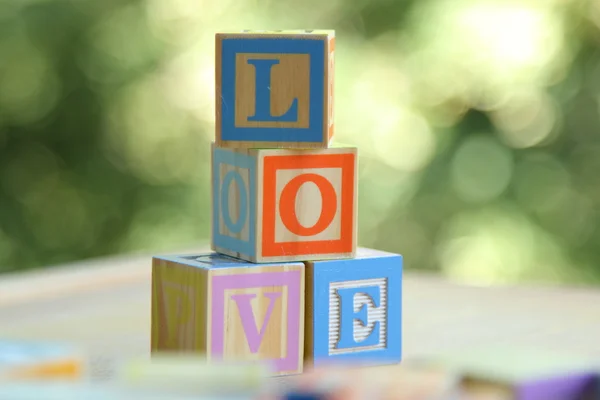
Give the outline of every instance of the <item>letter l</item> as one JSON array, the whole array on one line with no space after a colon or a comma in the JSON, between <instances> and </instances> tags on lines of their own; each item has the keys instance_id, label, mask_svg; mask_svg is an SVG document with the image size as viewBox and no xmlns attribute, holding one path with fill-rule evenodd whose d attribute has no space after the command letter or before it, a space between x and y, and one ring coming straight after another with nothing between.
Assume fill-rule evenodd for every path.
<instances>
[{"instance_id":1,"label":"letter l","mask_svg":"<svg viewBox=\"0 0 600 400\"><path fill-rule=\"evenodd\" d=\"M255 111L254 115L249 117L247 121L272 122L294 122L298 120L298 98L294 98L288 110L282 116L273 116L271 113L271 70L273 66L279 64L279 60L273 59L248 59L247 63L253 65L255 68L256 79L255 84Z\"/></svg>"}]
</instances>

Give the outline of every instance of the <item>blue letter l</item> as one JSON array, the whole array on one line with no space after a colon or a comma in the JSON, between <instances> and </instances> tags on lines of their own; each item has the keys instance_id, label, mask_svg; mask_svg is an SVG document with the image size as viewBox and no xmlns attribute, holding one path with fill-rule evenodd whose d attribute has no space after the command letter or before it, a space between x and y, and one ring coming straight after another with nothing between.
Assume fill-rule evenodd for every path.
<instances>
[{"instance_id":1,"label":"blue letter l","mask_svg":"<svg viewBox=\"0 0 600 400\"><path fill-rule=\"evenodd\" d=\"M247 121L272 122L294 122L298 120L298 98L294 98L290 107L282 116L273 116L271 113L271 70L273 65L279 64L279 60L273 59L254 59L247 60L248 64L254 65L256 78L255 85L255 114L249 117Z\"/></svg>"}]
</instances>

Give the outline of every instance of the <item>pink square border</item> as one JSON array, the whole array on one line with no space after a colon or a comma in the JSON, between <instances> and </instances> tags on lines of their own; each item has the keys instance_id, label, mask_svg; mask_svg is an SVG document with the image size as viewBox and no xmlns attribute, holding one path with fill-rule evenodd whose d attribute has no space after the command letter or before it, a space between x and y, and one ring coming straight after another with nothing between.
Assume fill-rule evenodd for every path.
<instances>
[{"instance_id":1,"label":"pink square border","mask_svg":"<svg viewBox=\"0 0 600 400\"><path fill-rule=\"evenodd\" d=\"M269 286L288 286L287 339L287 357L273 360L275 372L292 371L297 370L300 356L299 351L299 341L301 325L300 316L301 309L300 298L300 290L302 275L302 271L283 271L281 272L247 273L231 275L220 275L212 277L212 295L211 302L212 306L211 335L211 358L222 359L224 350L224 323L225 289L240 289L257 288Z\"/></svg>"}]
</instances>

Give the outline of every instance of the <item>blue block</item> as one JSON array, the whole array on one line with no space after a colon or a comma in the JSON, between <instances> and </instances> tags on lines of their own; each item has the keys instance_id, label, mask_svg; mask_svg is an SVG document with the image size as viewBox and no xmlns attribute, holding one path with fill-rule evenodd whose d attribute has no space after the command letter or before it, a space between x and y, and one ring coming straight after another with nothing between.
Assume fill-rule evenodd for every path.
<instances>
[{"instance_id":1,"label":"blue block","mask_svg":"<svg viewBox=\"0 0 600 400\"><path fill-rule=\"evenodd\" d=\"M222 147L260 147L261 143L272 147L290 147L285 145L296 144L292 147L299 147L303 144L309 147L328 147L330 120L329 104L332 100L332 84L333 42L334 38L333 31L320 31L312 33L224 33L216 35L217 81L217 111L216 142Z\"/></svg>"},{"instance_id":2,"label":"blue block","mask_svg":"<svg viewBox=\"0 0 600 400\"><path fill-rule=\"evenodd\" d=\"M402 256L381 251L359 248L355 259L306 262L307 286L306 306L307 314L305 332L305 358L316 366L333 363L378 365L400 363L402 354L401 310L402 306Z\"/></svg>"},{"instance_id":3,"label":"blue block","mask_svg":"<svg viewBox=\"0 0 600 400\"><path fill-rule=\"evenodd\" d=\"M18 366L49 362L66 358L71 358L79 354L77 350L73 347L60 343L28 341L0 341L0 369Z\"/></svg>"},{"instance_id":4,"label":"blue block","mask_svg":"<svg viewBox=\"0 0 600 400\"><path fill-rule=\"evenodd\" d=\"M212 245L215 250L227 249L231 256L243 255L247 258L254 259L256 252L256 158L226 149L218 148L213 144L212 155ZM230 198L232 184L237 187L238 195L238 204L235 208L239 215L235 218L229 214L229 202L235 200Z\"/></svg>"}]
</instances>

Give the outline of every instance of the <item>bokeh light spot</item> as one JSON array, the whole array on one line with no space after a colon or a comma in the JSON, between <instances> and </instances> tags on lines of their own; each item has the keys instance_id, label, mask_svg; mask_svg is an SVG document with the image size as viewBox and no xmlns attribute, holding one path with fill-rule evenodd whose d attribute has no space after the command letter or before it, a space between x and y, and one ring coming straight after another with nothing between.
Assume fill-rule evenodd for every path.
<instances>
[{"instance_id":1,"label":"bokeh light spot","mask_svg":"<svg viewBox=\"0 0 600 400\"><path fill-rule=\"evenodd\" d=\"M13 43L6 43L1 47L4 51L0 65L0 108L7 119L14 124L25 125L35 123L48 114L54 107L60 96L60 83L47 58L36 48L26 40L15 39Z\"/></svg>"},{"instance_id":2,"label":"bokeh light spot","mask_svg":"<svg viewBox=\"0 0 600 400\"><path fill-rule=\"evenodd\" d=\"M55 154L46 147L39 143L35 142L26 142L14 150L5 162L5 166L1 172L1 183L5 190L14 198L20 202L25 203L36 202L47 197L55 190L59 180L60 169L59 168L59 161Z\"/></svg>"},{"instance_id":3,"label":"bokeh light spot","mask_svg":"<svg viewBox=\"0 0 600 400\"><path fill-rule=\"evenodd\" d=\"M440 0L429 2L420 2L413 14L414 19L410 44L412 50L409 56L410 74L416 84L422 86L419 95L424 103L435 104L450 98L466 101L471 107L483 110L491 110L506 102L510 93L526 84L544 85L555 81L555 71L561 70L563 64L570 60L564 52L564 27L561 19L552 6L551 2L507 2L499 0Z\"/></svg>"},{"instance_id":4,"label":"bokeh light spot","mask_svg":"<svg viewBox=\"0 0 600 400\"><path fill-rule=\"evenodd\" d=\"M553 240L542 230L536 227L516 209L509 205L478 212L465 212L457 215L448 222L440 238L437 255L444 272L454 279L471 283L484 284L512 283L540 277L540 273L550 280L560 280L560 272L565 268L566 260L557 242Z\"/></svg>"},{"instance_id":5,"label":"bokeh light spot","mask_svg":"<svg viewBox=\"0 0 600 400\"><path fill-rule=\"evenodd\" d=\"M524 208L537 213L541 213L548 212L560 206L569 192L571 180L568 172L560 162L550 155L539 153L525 158L517 164L516 169L514 185L516 198Z\"/></svg>"},{"instance_id":6,"label":"bokeh light spot","mask_svg":"<svg viewBox=\"0 0 600 400\"><path fill-rule=\"evenodd\" d=\"M58 250L71 248L77 246L81 251L93 244L95 234L90 223L90 217L86 202L82 194L62 179L56 187L44 197L38 197L27 205L26 219L32 232L40 245L47 249L53 249Z\"/></svg>"},{"instance_id":7,"label":"bokeh light spot","mask_svg":"<svg viewBox=\"0 0 600 400\"><path fill-rule=\"evenodd\" d=\"M109 128L105 133L106 150L109 158L122 160L138 177L154 184L166 184L178 182L188 182L197 175L196 163L198 159L198 147L189 143L199 143L188 127L188 121L182 111L172 106L161 93L161 80L154 76L149 77L124 88L112 106L109 123Z\"/></svg>"},{"instance_id":8,"label":"bokeh light spot","mask_svg":"<svg viewBox=\"0 0 600 400\"><path fill-rule=\"evenodd\" d=\"M494 122L507 143L511 146L517 148L522 148L531 147L539 144L549 138L555 127L557 120L557 114L558 110L553 101L548 95L538 90L539 91L523 92L517 93L512 96L496 110L491 115Z\"/></svg>"},{"instance_id":9,"label":"bokeh light spot","mask_svg":"<svg viewBox=\"0 0 600 400\"><path fill-rule=\"evenodd\" d=\"M427 166L433 157L436 143L435 138L426 121L422 117L407 110L395 108L395 109L382 110L378 122L374 121L373 131L374 135L376 154L391 166L404 171L417 171Z\"/></svg>"},{"instance_id":10,"label":"bokeh light spot","mask_svg":"<svg viewBox=\"0 0 600 400\"><path fill-rule=\"evenodd\" d=\"M512 154L491 136L475 136L464 141L454 157L451 167L451 175L453 186L456 192L463 200L471 202L483 202L492 200L504 192L511 180L513 168Z\"/></svg>"}]
</instances>

